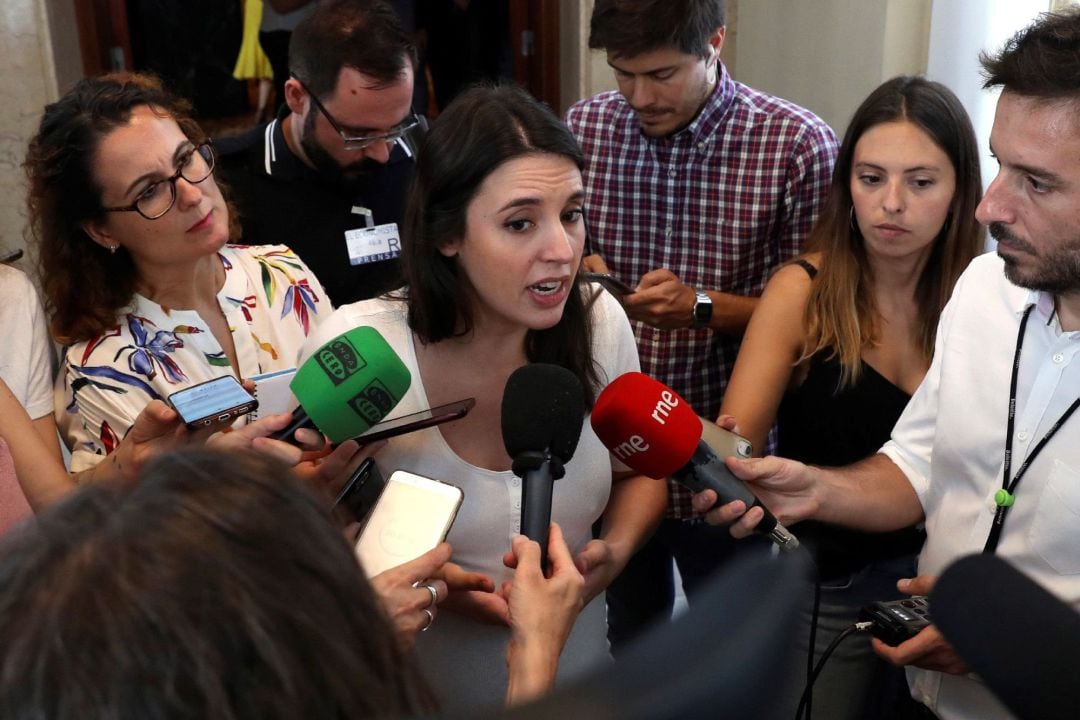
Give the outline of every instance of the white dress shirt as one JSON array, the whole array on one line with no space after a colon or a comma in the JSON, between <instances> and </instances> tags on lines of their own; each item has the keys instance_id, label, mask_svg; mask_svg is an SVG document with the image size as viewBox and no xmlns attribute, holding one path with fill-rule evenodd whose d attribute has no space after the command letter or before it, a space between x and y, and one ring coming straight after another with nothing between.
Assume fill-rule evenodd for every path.
<instances>
[{"instance_id":1,"label":"white dress shirt","mask_svg":"<svg viewBox=\"0 0 1080 720\"><path fill-rule=\"evenodd\" d=\"M995 512L994 493L1001 488L1011 374L1020 322L1026 307L1034 305L1025 332L1017 386L1012 469L1013 477L1033 448L1080 393L1080 332L1061 332L1052 295L1015 287L1004 276L1002 260L993 253L976 258L962 275L940 320L933 363L895 428L890 441L882 449L906 474L924 507L928 539L920 557L919 573L938 575L958 557L983 551ZM1027 470L1015 491L1015 503L1006 517L997 553L1057 596L1080 610L1080 416L1078 412L1060 428ZM976 678L909 669L913 695L943 718L1010 718L1010 714Z\"/></svg>"}]
</instances>

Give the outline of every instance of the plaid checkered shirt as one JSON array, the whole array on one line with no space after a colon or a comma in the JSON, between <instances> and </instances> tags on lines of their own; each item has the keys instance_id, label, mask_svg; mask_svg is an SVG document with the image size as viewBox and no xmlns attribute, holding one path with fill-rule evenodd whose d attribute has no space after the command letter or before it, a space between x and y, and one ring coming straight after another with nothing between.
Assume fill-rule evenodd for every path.
<instances>
[{"instance_id":1,"label":"plaid checkered shirt","mask_svg":"<svg viewBox=\"0 0 1080 720\"><path fill-rule=\"evenodd\" d=\"M648 271L667 267L689 286L746 296L759 296L772 269L799 252L829 188L839 142L827 123L799 106L734 82L722 66L718 85L695 120L670 138L645 137L631 107L618 92L607 92L578 102L567 111L566 122L585 151L586 219L592 252L600 254L615 275L633 285ZM660 330L634 321L642 371L670 385L707 419L715 419L742 338L705 329ZM688 490L671 482L668 517L687 518L691 516Z\"/></svg>"}]
</instances>

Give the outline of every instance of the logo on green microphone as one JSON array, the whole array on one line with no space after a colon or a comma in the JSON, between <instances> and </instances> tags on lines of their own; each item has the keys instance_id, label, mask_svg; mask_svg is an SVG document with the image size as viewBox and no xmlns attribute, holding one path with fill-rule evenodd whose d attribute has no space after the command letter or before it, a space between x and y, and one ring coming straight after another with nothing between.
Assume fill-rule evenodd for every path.
<instances>
[{"instance_id":1,"label":"logo on green microphone","mask_svg":"<svg viewBox=\"0 0 1080 720\"><path fill-rule=\"evenodd\" d=\"M348 402L349 406L359 415L371 424L379 422L394 408L397 402L388 389L378 378L373 380Z\"/></svg>"},{"instance_id":2,"label":"logo on green microphone","mask_svg":"<svg viewBox=\"0 0 1080 720\"><path fill-rule=\"evenodd\" d=\"M341 385L350 377L365 367L367 363L354 346L346 337L342 336L318 349L314 357L327 376L335 386Z\"/></svg>"}]
</instances>

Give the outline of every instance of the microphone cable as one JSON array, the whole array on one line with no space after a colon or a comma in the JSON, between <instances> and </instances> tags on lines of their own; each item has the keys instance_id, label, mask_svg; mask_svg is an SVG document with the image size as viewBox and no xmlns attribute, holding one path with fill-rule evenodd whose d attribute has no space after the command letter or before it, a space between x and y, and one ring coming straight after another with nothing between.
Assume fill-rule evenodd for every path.
<instances>
[{"instance_id":1,"label":"microphone cable","mask_svg":"<svg viewBox=\"0 0 1080 720\"><path fill-rule=\"evenodd\" d=\"M846 638L857 632L866 632L873 626L873 621L861 621L853 624L842 631L834 638L808 676L807 683L800 699L795 716L795 720L802 720L804 711L806 712L806 720L810 720L810 704L813 686L831 655ZM814 650L811 646L811 658Z\"/></svg>"}]
</instances>

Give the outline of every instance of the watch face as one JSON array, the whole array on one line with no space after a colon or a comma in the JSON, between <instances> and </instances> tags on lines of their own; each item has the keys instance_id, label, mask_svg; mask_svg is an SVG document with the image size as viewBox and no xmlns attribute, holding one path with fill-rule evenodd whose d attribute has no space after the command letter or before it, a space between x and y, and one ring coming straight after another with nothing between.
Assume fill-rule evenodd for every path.
<instances>
[{"instance_id":1,"label":"watch face","mask_svg":"<svg viewBox=\"0 0 1080 720\"><path fill-rule=\"evenodd\" d=\"M707 325L711 319L712 315L712 302L710 297L705 293L698 292L696 295L696 301L693 310L694 325L699 328Z\"/></svg>"}]
</instances>

